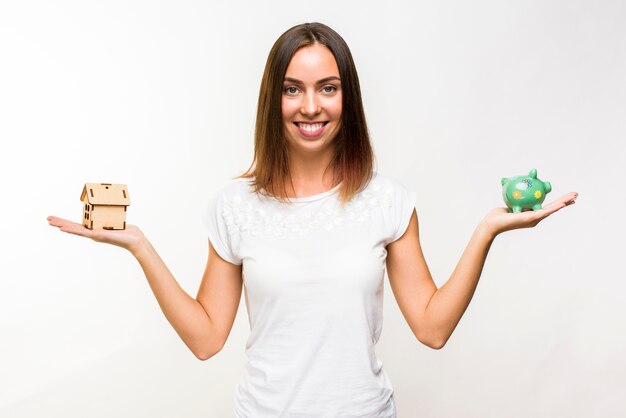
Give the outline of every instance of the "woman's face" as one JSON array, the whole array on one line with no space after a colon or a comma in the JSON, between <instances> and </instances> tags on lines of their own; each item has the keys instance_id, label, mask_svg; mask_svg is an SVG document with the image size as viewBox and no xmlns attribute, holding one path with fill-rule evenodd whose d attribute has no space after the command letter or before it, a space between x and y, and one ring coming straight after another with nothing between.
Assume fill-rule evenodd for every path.
<instances>
[{"instance_id":1,"label":"woman's face","mask_svg":"<svg viewBox=\"0 0 626 418\"><path fill-rule=\"evenodd\" d=\"M282 103L282 113L285 132L289 148L302 152L317 152L332 148L332 142L339 131L342 108L342 93L338 67L333 55L327 47L319 44L314 44L299 49L292 58L287 68L283 84Z\"/></svg>"}]
</instances>

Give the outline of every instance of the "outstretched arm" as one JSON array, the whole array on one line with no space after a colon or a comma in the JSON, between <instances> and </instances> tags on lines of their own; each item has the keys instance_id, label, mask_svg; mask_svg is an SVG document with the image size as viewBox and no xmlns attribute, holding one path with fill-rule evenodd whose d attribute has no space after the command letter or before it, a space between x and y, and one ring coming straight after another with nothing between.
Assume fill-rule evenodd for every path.
<instances>
[{"instance_id":1,"label":"outstretched arm","mask_svg":"<svg viewBox=\"0 0 626 418\"><path fill-rule=\"evenodd\" d=\"M414 211L406 232L400 239L388 245L387 268L390 284L401 311L416 338L429 347L436 349L443 347L453 332L470 302L478 283L490 247L497 234L514 229L534 227L543 219L566 206L573 204L578 195L570 192L540 210L509 214L507 208L498 208L490 211L477 227L450 278L441 288L437 289L424 259L419 240L418 221Z\"/></svg>"},{"instance_id":2,"label":"outstretched arm","mask_svg":"<svg viewBox=\"0 0 626 418\"><path fill-rule=\"evenodd\" d=\"M95 241L115 245L128 250L139 262L161 309L169 322L183 341L199 359L206 360L220 351L225 343L233 324L241 296L242 286L241 266L234 265L222 259L208 241L209 253L207 264L196 300L183 290L159 255L138 227L127 223L125 230L86 229L83 225L51 215L48 219L50 225L57 227L63 232L90 238Z\"/></svg>"}]
</instances>

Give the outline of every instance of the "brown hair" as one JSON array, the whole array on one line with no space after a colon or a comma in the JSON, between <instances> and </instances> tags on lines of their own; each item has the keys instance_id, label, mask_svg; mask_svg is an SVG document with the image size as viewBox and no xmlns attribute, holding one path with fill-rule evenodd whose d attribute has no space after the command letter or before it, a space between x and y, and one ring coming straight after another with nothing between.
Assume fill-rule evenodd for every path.
<instances>
[{"instance_id":1,"label":"brown hair","mask_svg":"<svg viewBox=\"0 0 626 418\"><path fill-rule=\"evenodd\" d=\"M260 88L255 131L255 144L253 162L248 170L237 178L253 178L251 184L257 193L269 193L283 203L288 199L285 187L287 178L291 181L289 170L289 158L282 118L281 104L283 83L287 68L295 52L301 48L317 43L326 46L332 53L337 63L342 89L342 110L339 131L334 141L335 154L328 168L332 167L334 173L333 184L342 183L338 191L341 202L345 204L357 193L365 187L371 178L374 164L374 156L369 137L362 101L358 77L351 53L344 39L331 28L321 23L306 23L292 27L281 35L272 47L267 60Z\"/></svg>"}]
</instances>

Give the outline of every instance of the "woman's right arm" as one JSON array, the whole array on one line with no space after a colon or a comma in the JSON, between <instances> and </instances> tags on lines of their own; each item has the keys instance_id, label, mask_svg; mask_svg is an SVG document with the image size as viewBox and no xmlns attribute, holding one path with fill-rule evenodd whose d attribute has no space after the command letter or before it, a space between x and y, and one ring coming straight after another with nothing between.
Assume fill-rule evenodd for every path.
<instances>
[{"instance_id":1,"label":"woman's right arm","mask_svg":"<svg viewBox=\"0 0 626 418\"><path fill-rule=\"evenodd\" d=\"M222 259L215 251L209 241L209 256L197 299L194 299L182 289L158 254L140 230L134 225L127 225L126 230L89 230L82 225L64 219L50 216L48 220L50 225L58 227L61 231L90 238L95 241L112 244L126 249L132 253L139 262L151 288L164 314L179 336L198 359L205 360L218 353L223 347L232 327L240 301L242 286L241 266L234 265Z\"/></svg>"},{"instance_id":2,"label":"woman's right arm","mask_svg":"<svg viewBox=\"0 0 626 418\"><path fill-rule=\"evenodd\" d=\"M194 299L182 289L158 254L146 238L131 251L142 267L150 286L164 314L179 336L199 360L209 359L222 349L232 328L241 297L242 285L241 267L227 262L220 257L209 242L209 251L208 260L198 294L197 299Z\"/></svg>"}]
</instances>

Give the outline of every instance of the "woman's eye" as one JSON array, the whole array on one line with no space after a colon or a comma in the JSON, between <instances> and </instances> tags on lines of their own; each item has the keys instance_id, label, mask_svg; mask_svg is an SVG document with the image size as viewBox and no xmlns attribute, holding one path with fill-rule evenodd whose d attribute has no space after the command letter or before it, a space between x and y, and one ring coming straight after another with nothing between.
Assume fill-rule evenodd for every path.
<instances>
[{"instance_id":1,"label":"woman's eye","mask_svg":"<svg viewBox=\"0 0 626 418\"><path fill-rule=\"evenodd\" d=\"M297 88L292 86L293 87L288 87L283 90L288 94L295 94L299 91L298 90Z\"/></svg>"},{"instance_id":2,"label":"woman's eye","mask_svg":"<svg viewBox=\"0 0 626 418\"><path fill-rule=\"evenodd\" d=\"M323 88L323 89L325 93L334 93L332 92L336 91L336 87L332 86L327 86Z\"/></svg>"}]
</instances>

